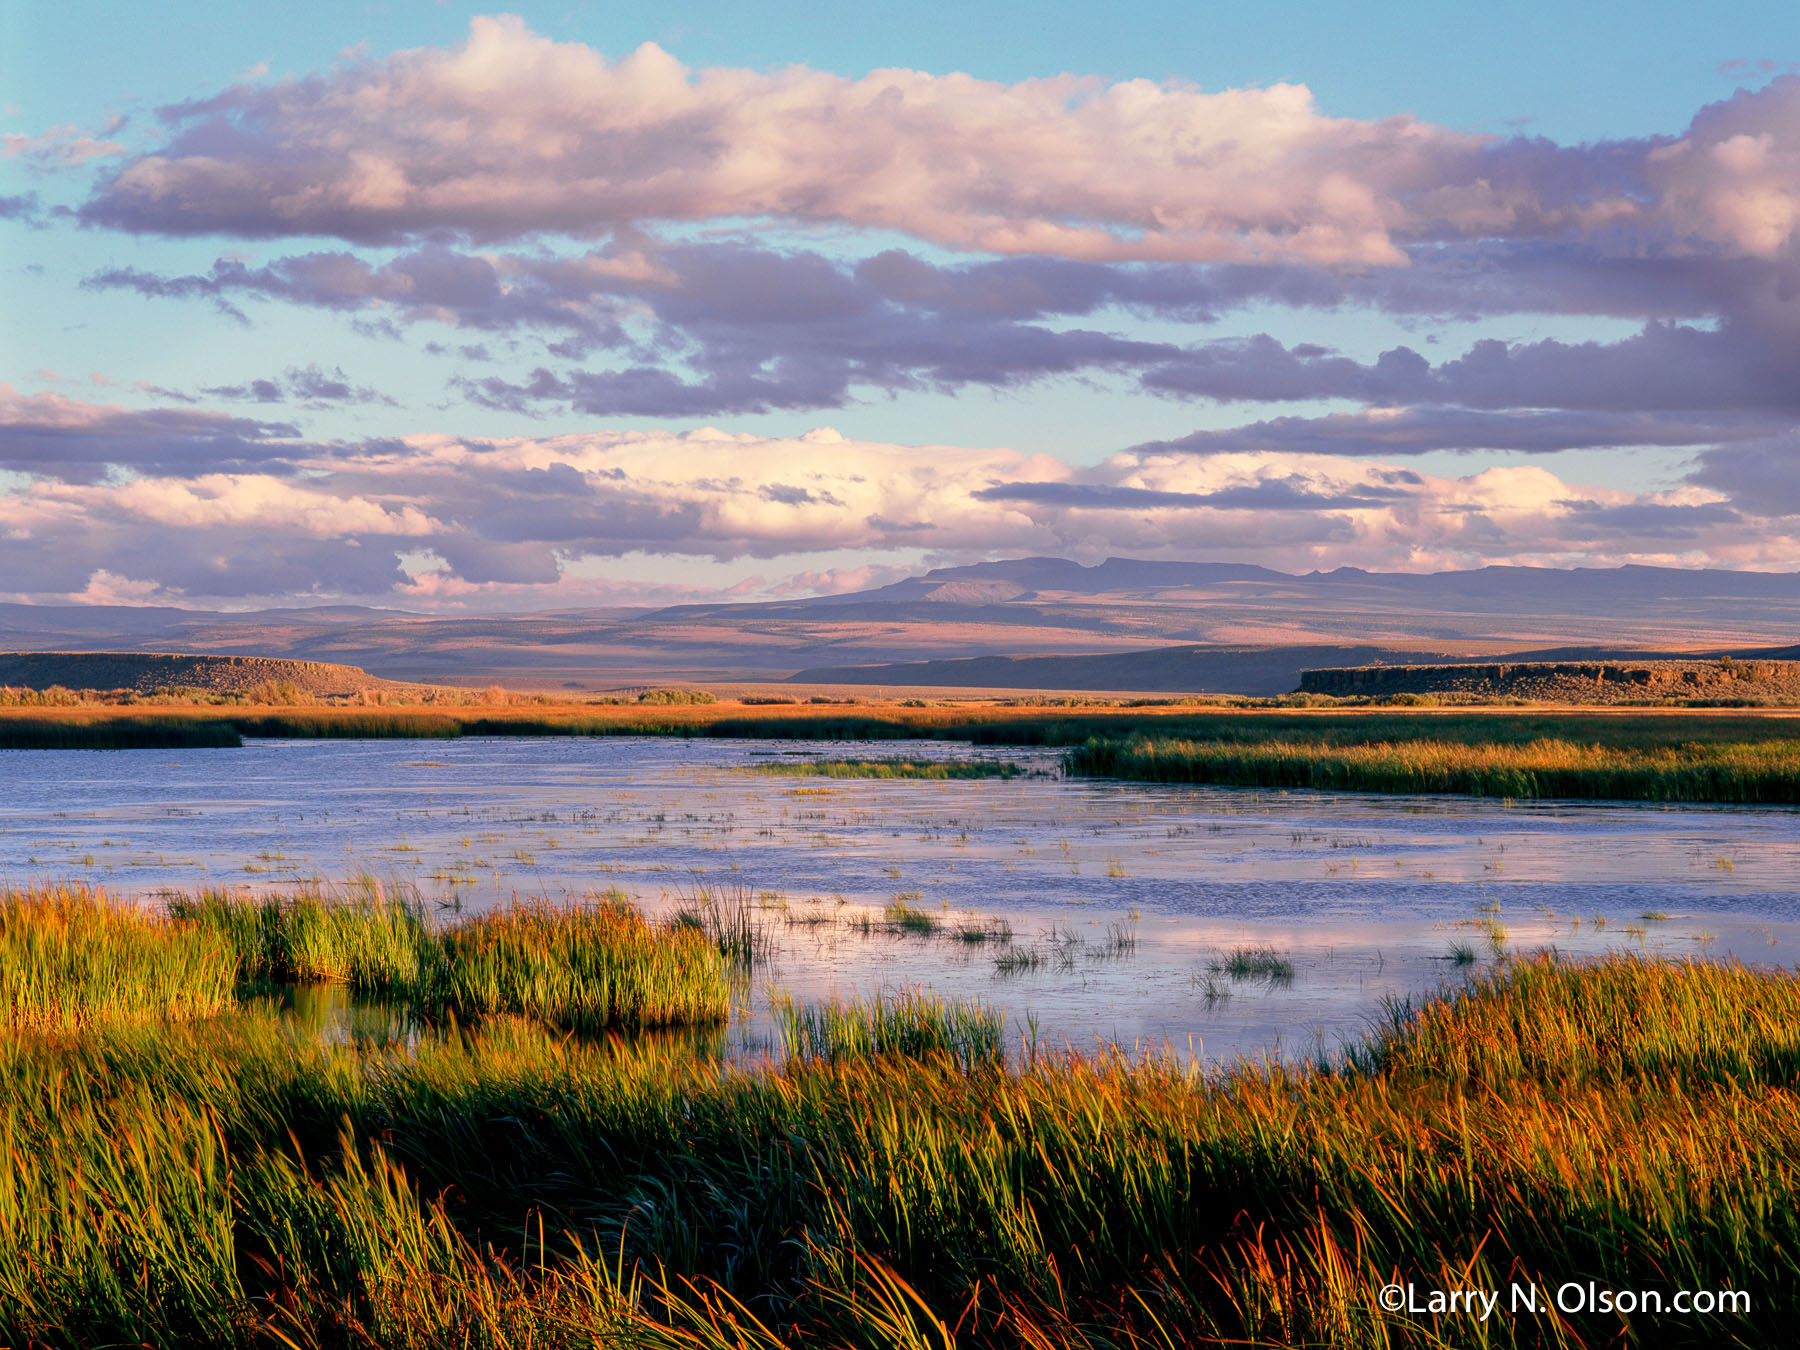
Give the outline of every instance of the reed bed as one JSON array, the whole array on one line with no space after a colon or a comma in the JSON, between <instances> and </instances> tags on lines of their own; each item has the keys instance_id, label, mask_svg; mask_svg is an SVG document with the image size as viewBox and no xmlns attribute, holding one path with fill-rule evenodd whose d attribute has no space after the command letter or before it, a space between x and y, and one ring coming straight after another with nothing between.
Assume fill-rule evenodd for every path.
<instances>
[{"instance_id":1,"label":"reed bed","mask_svg":"<svg viewBox=\"0 0 1800 1350\"><path fill-rule=\"evenodd\" d=\"M651 1044L624 1047L562 1038L516 1019L398 1051L302 1041L256 1010L163 1032L116 1026L82 1040L0 1037L0 1342L57 1344L520 1345L995 1347L1695 1345L1781 1343L1800 1276L1800 1115L1787 1025L1793 975L1615 959L1577 968L1547 958L1517 963L1444 1004L1401 1010L1360 1059L1330 1070L1299 1065L1206 1077L1178 1059L1039 1054L1012 1068L929 1053L862 1053L894 1008L840 1009L796 1034L840 1053L798 1056L782 1069L735 1069ZM1749 1303L1708 1317L1556 1311L1552 1290L1589 1281L1614 1291L1745 1290ZM1543 1310L1437 1316L1381 1310L1374 1294L1395 1280L1429 1288L1541 1288ZM1640 1002L1662 1054L1619 1055ZM1730 1052L1707 1048L1712 1008L1738 1013ZM1593 1067L1570 1076L1565 1054Z\"/></svg>"},{"instance_id":2,"label":"reed bed","mask_svg":"<svg viewBox=\"0 0 1800 1350\"><path fill-rule=\"evenodd\" d=\"M149 717L130 715L97 715L73 718L0 717L0 750L101 750L159 748L234 748L242 745L241 733L230 722L189 716Z\"/></svg>"},{"instance_id":3,"label":"reed bed","mask_svg":"<svg viewBox=\"0 0 1800 1350\"><path fill-rule=\"evenodd\" d=\"M1002 1016L975 1005L949 1001L908 989L890 998L804 1005L788 999L778 1004L784 1045L790 1059L835 1063L886 1056L946 1061L965 1073L981 1068L998 1069L1005 1061L1005 1036Z\"/></svg>"},{"instance_id":4,"label":"reed bed","mask_svg":"<svg viewBox=\"0 0 1800 1350\"><path fill-rule=\"evenodd\" d=\"M168 897L167 908L176 918L226 938L236 955L238 979L288 983L344 982L361 993L401 998L416 997L432 985L440 958L440 943L420 902L384 892L378 883L370 883L337 895L303 892L292 895L255 897L215 890Z\"/></svg>"},{"instance_id":5,"label":"reed bed","mask_svg":"<svg viewBox=\"0 0 1800 1350\"><path fill-rule=\"evenodd\" d=\"M899 758L874 759L800 760L774 761L753 766L756 772L785 776L810 776L846 779L912 779L931 780L1013 778L1025 772L1018 764L997 760L923 760Z\"/></svg>"},{"instance_id":6,"label":"reed bed","mask_svg":"<svg viewBox=\"0 0 1800 1350\"><path fill-rule=\"evenodd\" d=\"M690 927L656 927L616 898L591 905L520 904L434 929L420 904L370 884L342 893L257 896L217 891L167 897L164 913L145 911L86 888L46 888L0 894L0 975L4 975L7 1025L69 1030L105 1019L207 1015L224 1008L238 991L274 984L341 982L360 995L398 1003L428 1016L470 1022L490 1017L525 1017L564 1031L699 1025L722 1021L729 1009L730 976L726 949Z\"/></svg>"},{"instance_id":7,"label":"reed bed","mask_svg":"<svg viewBox=\"0 0 1800 1350\"><path fill-rule=\"evenodd\" d=\"M1718 744L1696 742L1672 746L1616 747L1554 739L1478 744L1430 739L1341 744L1314 739L1280 739L1257 742L1203 741L1137 736L1122 740L1094 738L1067 753L1070 773L1154 781L1403 793L1449 793L1508 798L1568 798L1779 803L1800 802L1800 740L1782 739Z\"/></svg>"},{"instance_id":8,"label":"reed bed","mask_svg":"<svg viewBox=\"0 0 1800 1350\"><path fill-rule=\"evenodd\" d=\"M682 925L659 931L632 908L616 905L580 908L524 903L457 923L442 934L443 964L433 985L421 995L430 1009L465 1019L501 1014L520 1015L559 1029L581 1032L699 1024L724 1020L729 1013L730 985L723 952L704 934Z\"/></svg>"},{"instance_id":9,"label":"reed bed","mask_svg":"<svg viewBox=\"0 0 1800 1350\"><path fill-rule=\"evenodd\" d=\"M101 1023L148 1018L189 1018L214 1014L230 1001L234 984L233 953L222 937L168 917L119 902L100 891L73 885L0 891L0 1022L7 1028L70 1032Z\"/></svg>"}]
</instances>

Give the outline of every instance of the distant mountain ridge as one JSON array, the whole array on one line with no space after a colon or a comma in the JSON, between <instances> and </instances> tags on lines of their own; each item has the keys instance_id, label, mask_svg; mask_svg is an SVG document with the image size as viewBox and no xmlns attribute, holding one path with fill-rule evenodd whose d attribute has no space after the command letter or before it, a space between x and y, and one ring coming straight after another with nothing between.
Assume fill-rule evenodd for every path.
<instances>
[{"instance_id":1,"label":"distant mountain ridge","mask_svg":"<svg viewBox=\"0 0 1800 1350\"><path fill-rule=\"evenodd\" d=\"M1800 574L1630 566L1570 570L1497 566L1462 572L1384 573L1348 568L1294 575L1250 564L1109 558L1092 566L1056 557L1027 557L937 569L868 591L790 600L686 604L653 608L561 608L532 613L444 615L345 605L221 613L165 607L0 605L0 650L210 651L351 664L393 679L463 682L513 678L555 686L602 688L654 679L779 680L800 671L990 658L1096 657L1157 649L1369 648L1392 654L1373 659L1472 659L1572 647L1673 654L1790 647L1800 641Z\"/></svg>"}]
</instances>

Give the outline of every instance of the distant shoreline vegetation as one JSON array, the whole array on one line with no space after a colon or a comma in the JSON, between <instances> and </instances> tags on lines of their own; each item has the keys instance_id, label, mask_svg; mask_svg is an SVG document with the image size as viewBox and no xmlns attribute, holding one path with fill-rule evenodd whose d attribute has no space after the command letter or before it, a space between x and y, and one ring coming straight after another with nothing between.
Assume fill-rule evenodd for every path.
<instances>
[{"instance_id":1,"label":"distant shoreline vegetation","mask_svg":"<svg viewBox=\"0 0 1800 1350\"><path fill-rule=\"evenodd\" d=\"M1472 745L1425 738L1353 744L1291 739L1250 742L1203 741L1135 735L1125 740L1096 738L1067 752L1067 766L1071 774L1157 782L1411 794L1444 794L1527 799L1545 798L1775 804L1800 802L1800 739L1786 739L1750 744L1608 747L1545 738L1520 745Z\"/></svg>"},{"instance_id":2,"label":"distant shoreline vegetation","mask_svg":"<svg viewBox=\"0 0 1800 1350\"><path fill-rule=\"evenodd\" d=\"M1013 778L1031 773L1015 763L993 759L931 760L888 758L884 759L792 760L773 761L752 766L753 771L776 776L807 776L840 779L907 779L930 780Z\"/></svg>"},{"instance_id":3,"label":"distant shoreline vegetation","mask_svg":"<svg viewBox=\"0 0 1800 1350\"><path fill-rule=\"evenodd\" d=\"M1110 702L1025 699L974 705L816 700L806 704L708 701L685 692L652 690L616 703L529 703L437 708L396 707L192 708L179 713L85 708L0 712L0 749L231 748L247 737L451 739L467 736L656 736L877 742L909 739L1064 749L1069 774L1176 783L1502 797L1757 803L1800 802L1800 720L1777 712L1514 708L1483 710L1212 706L1189 700ZM762 772L862 778L1006 778L1018 768L984 761L871 757L763 767Z\"/></svg>"}]
</instances>

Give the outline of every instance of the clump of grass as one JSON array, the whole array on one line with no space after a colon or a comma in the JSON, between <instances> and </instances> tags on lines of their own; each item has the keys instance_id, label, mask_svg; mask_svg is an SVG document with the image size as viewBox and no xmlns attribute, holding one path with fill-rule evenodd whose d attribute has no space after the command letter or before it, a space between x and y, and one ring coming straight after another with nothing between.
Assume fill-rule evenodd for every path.
<instances>
[{"instance_id":1,"label":"clump of grass","mask_svg":"<svg viewBox=\"0 0 1800 1350\"><path fill-rule=\"evenodd\" d=\"M1263 980L1273 985L1291 984L1295 973L1292 961L1269 946L1245 946L1236 948L1224 956L1209 963L1209 970L1215 975L1224 975L1235 981Z\"/></svg>"},{"instance_id":2,"label":"clump of grass","mask_svg":"<svg viewBox=\"0 0 1800 1350\"><path fill-rule=\"evenodd\" d=\"M883 918L893 931L915 936L933 936L939 931L941 924L938 917L925 909L916 906L910 902L919 898L919 893L911 892L898 896L883 908Z\"/></svg>"},{"instance_id":3,"label":"clump of grass","mask_svg":"<svg viewBox=\"0 0 1800 1350\"><path fill-rule=\"evenodd\" d=\"M948 780L959 779L1013 778L1024 772L1017 764L992 759L926 760L885 758L877 759L803 760L774 761L754 766L757 772L780 775L840 778Z\"/></svg>"},{"instance_id":4,"label":"clump of grass","mask_svg":"<svg viewBox=\"0 0 1800 1350\"><path fill-rule=\"evenodd\" d=\"M969 945L978 945L988 943L1011 944L1015 935L1009 920L1002 916L997 916L982 922L969 921L960 923L955 927L955 936L962 942Z\"/></svg>"},{"instance_id":5,"label":"clump of grass","mask_svg":"<svg viewBox=\"0 0 1800 1350\"><path fill-rule=\"evenodd\" d=\"M1474 948L1466 942L1457 942L1452 944L1447 958L1457 967L1467 967L1476 963L1477 957Z\"/></svg>"},{"instance_id":6,"label":"clump of grass","mask_svg":"<svg viewBox=\"0 0 1800 1350\"><path fill-rule=\"evenodd\" d=\"M1391 1004L1388 1024L1366 1058L1386 1071L1493 1082L1525 1078L1553 1083L1617 1082L1674 1077L1685 1082L1800 1082L1800 976L1754 970L1737 963L1673 962L1617 953L1598 963L1577 963L1546 953L1510 963L1449 997Z\"/></svg>"},{"instance_id":7,"label":"clump of grass","mask_svg":"<svg viewBox=\"0 0 1800 1350\"><path fill-rule=\"evenodd\" d=\"M1113 957L1122 957L1136 954L1138 939L1135 922L1108 922L1105 942L1099 947L1102 954Z\"/></svg>"},{"instance_id":8,"label":"clump of grass","mask_svg":"<svg viewBox=\"0 0 1800 1350\"><path fill-rule=\"evenodd\" d=\"M722 1020L729 1010L729 982L722 949L706 935L681 925L658 932L634 909L614 904L585 907L519 902L504 909L463 920L442 933L442 965L423 996L430 1010L466 1020L500 1014L521 1015L560 1029L591 1033L614 1027L633 1028L697 1024Z\"/></svg>"},{"instance_id":9,"label":"clump of grass","mask_svg":"<svg viewBox=\"0 0 1800 1350\"><path fill-rule=\"evenodd\" d=\"M674 915L674 924L703 934L731 965L746 970L762 958L768 947L767 928L757 916L759 908L785 907L785 899L767 892L753 902L749 889L741 886L731 890L700 886L691 897L686 898ZM622 894L616 894L614 900L623 900Z\"/></svg>"},{"instance_id":10,"label":"clump of grass","mask_svg":"<svg viewBox=\"0 0 1800 1350\"><path fill-rule=\"evenodd\" d=\"M1019 974L1040 969L1045 965L1047 959L1042 951L1034 948L1013 947L996 955L994 959L994 966L996 973L1004 975Z\"/></svg>"},{"instance_id":11,"label":"clump of grass","mask_svg":"<svg viewBox=\"0 0 1800 1350\"><path fill-rule=\"evenodd\" d=\"M117 900L100 891L82 886L50 886L0 892L0 1023L12 1031L23 1028L68 1032L99 1023L158 1018L192 1018L216 1013L232 999L234 963L231 947L221 936Z\"/></svg>"},{"instance_id":12,"label":"clump of grass","mask_svg":"<svg viewBox=\"0 0 1800 1350\"><path fill-rule=\"evenodd\" d=\"M966 1073L982 1067L997 1067L1004 1062L1003 1017L972 1003L954 1002L910 990L887 999L803 1005L787 1000L778 1005L786 1051L791 1057L832 1063L883 1056L947 1060Z\"/></svg>"},{"instance_id":13,"label":"clump of grass","mask_svg":"<svg viewBox=\"0 0 1800 1350\"><path fill-rule=\"evenodd\" d=\"M284 983L344 982L363 993L414 998L434 979L439 946L419 902L386 893L372 881L363 887L335 895L319 892L253 897L216 890L170 896L167 903L170 914L194 927L218 934L231 944L240 980L265 980Z\"/></svg>"}]
</instances>

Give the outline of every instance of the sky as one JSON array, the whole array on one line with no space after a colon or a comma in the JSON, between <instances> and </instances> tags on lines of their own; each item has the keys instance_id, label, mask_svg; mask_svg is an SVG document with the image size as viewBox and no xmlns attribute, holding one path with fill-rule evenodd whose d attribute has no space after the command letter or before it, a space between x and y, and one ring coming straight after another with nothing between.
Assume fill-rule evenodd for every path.
<instances>
[{"instance_id":1,"label":"sky","mask_svg":"<svg viewBox=\"0 0 1800 1350\"><path fill-rule=\"evenodd\" d=\"M504 611L834 594L947 565L1034 554L1253 562L1281 569L1451 570L1491 565L1800 568L1800 10L1791 4L1521 3L1504 8L1368 2L907 5L469 5L321 0L271 23L240 3L71 3L0 10L0 601L250 607L351 602L427 611Z\"/></svg>"}]
</instances>

